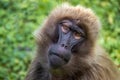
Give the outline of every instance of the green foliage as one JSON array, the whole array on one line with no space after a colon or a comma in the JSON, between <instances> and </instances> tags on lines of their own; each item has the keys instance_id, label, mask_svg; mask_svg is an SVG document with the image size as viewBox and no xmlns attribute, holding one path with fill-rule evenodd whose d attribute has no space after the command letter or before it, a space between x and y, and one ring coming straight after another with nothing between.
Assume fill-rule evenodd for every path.
<instances>
[{"instance_id":1,"label":"green foliage","mask_svg":"<svg viewBox=\"0 0 120 80\"><path fill-rule=\"evenodd\" d=\"M99 41L102 46L110 53L110 55L116 64L119 65L120 63L120 25L119 20L120 22L120 18L119 14L120 14L119 0L86 0L82 1L78 0L0 0L0 62L0 80L24 80L27 70L35 50L35 44L34 39L32 33L38 26L42 24L43 21L50 12L55 6L64 2L68 2L74 5L80 4L93 9L100 18L100 19L102 22L103 26L100 34L100 38Z\"/></svg>"}]
</instances>

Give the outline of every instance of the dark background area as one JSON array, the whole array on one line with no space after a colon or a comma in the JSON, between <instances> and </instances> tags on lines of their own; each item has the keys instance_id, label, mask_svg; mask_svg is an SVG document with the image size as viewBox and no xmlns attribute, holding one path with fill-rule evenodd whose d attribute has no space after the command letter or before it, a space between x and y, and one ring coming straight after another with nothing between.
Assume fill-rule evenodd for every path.
<instances>
[{"instance_id":1,"label":"dark background area","mask_svg":"<svg viewBox=\"0 0 120 80\"><path fill-rule=\"evenodd\" d=\"M33 34L34 30L38 28L43 22L52 9L56 6L64 2L68 2L72 4L73 5L82 5L91 8L99 17L101 21L102 25L102 29L100 35L99 41L98 41L100 45L102 45L109 54L111 58L114 62L119 68L120 62L120 1L118 0L0 0L0 80L24 80L27 70L31 60L35 53L35 43Z\"/></svg>"}]
</instances>

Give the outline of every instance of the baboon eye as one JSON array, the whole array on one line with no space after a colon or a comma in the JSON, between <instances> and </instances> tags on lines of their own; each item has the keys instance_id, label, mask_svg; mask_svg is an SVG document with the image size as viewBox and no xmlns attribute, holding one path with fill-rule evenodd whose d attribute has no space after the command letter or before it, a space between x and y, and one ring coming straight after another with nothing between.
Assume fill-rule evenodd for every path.
<instances>
[{"instance_id":1,"label":"baboon eye","mask_svg":"<svg viewBox=\"0 0 120 80\"><path fill-rule=\"evenodd\" d=\"M74 31L73 35L75 39L80 39L81 37L81 33L75 32Z\"/></svg>"},{"instance_id":2,"label":"baboon eye","mask_svg":"<svg viewBox=\"0 0 120 80\"><path fill-rule=\"evenodd\" d=\"M67 23L63 23L61 29L63 30L61 31L65 33L69 32L70 29Z\"/></svg>"}]
</instances>

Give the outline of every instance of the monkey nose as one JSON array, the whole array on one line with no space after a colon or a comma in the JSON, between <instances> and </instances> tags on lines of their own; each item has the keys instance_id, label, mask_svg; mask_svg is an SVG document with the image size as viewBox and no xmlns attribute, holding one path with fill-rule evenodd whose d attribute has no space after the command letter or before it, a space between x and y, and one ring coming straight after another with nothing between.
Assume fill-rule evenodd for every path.
<instances>
[{"instance_id":1,"label":"monkey nose","mask_svg":"<svg viewBox=\"0 0 120 80\"><path fill-rule=\"evenodd\" d=\"M61 47L62 47L66 49L68 48L68 45L63 43L62 42Z\"/></svg>"}]
</instances>

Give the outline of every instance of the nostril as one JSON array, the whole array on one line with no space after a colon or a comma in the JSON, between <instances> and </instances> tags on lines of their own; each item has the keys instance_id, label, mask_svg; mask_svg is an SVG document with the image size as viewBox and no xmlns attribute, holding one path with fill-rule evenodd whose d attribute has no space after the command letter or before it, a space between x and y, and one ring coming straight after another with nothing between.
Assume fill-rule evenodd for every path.
<instances>
[{"instance_id":1,"label":"nostril","mask_svg":"<svg viewBox=\"0 0 120 80\"><path fill-rule=\"evenodd\" d=\"M68 48L68 46L64 44L61 44L61 47Z\"/></svg>"},{"instance_id":2,"label":"nostril","mask_svg":"<svg viewBox=\"0 0 120 80\"><path fill-rule=\"evenodd\" d=\"M64 44L61 44L62 47L64 47Z\"/></svg>"},{"instance_id":3,"label":"nostril","mask_svg":"<svg viewBox=\"0 0 120 80\"><path fill-rule=\"evenodd\" d=\"M65 45L65 48L69 47Z\"/></svg>"}]
</instances>

